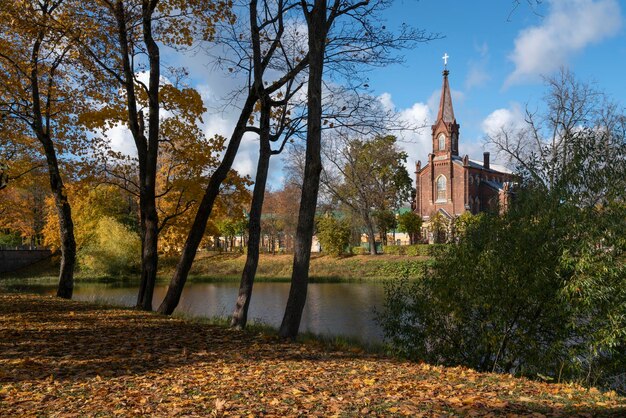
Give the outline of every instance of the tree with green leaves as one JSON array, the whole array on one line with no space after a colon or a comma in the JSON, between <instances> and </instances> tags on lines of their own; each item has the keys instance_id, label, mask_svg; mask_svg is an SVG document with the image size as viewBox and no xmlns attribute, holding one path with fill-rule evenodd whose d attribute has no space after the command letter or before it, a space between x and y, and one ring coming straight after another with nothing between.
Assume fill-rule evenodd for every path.
<instances>
[{"instance_id":1,"label":"tree with green leaves","mask_svg":"<svg viewBox=\"0 0 626 418\"><path fill-rule=\"evenodd\" d=\"M385 247L387 244L387 238L389 230L394 230L397 226L397 221L393 210L386 209L384 210L378 210L374 211L373 216L377 230L378 230L381 242Z\"/></svg>"},{"instance_id":2,"label":"tree with green leaves","mask_svg":"<svg viewBox=\"0 0 626 418\"><path fill-rule=\"evenodd\" d=\"M353 213L361 218L366 228L371 254L376 254L376 214L387 214L409 199L411 191L411 181L404 164L408 155L398 148L395 136L376 136L370 140L364 140L349 138L341 138L328 145L325 151L325 165L322 177L322 184L326 193L350 209ZM389 229L388 215L380 225Z\"/></svg>"},{"instance_id":3,"label":"tree with green leaves","mask_svg":"<svg viewBox=\"0 0 626 418\"><path fill-rule=\"evenodd\" d=\"M398 231L406 233L409 235L410 245L414 244L421 231L422 222L422 218L416 213L412 211L408 211L398 215L397 224L398 222Z\"/></svg>"},{"instance_id":4,"label":"tree with green leaves","mask_svg":"<svg viewBox=\"0 0 626 418\"><path fill-rule=\"evenodd\" d=\"M102 90L98 110L86 123L99 130L118 124L128 128L135 144L137 158L130 158L134 169L131 175L122 179L124 183L130 182L137 191L139 199L140 226L142 242L140 283L136 307L151 311L158 264L158 240L166 215L160 214L157 200L165 193L159 191L158 178L162 165L163 145L177 136L189 139L202 138L196 125L205 109L199 95L195 90L173 82L166 82L167 71L173 80L186 71L180 68L165 68L161 57L162 49L191 47L196 41L213 40L216 22L234 18L230 13L230 5L225 2L207 2L199 0L101 0L90 2L81 2L70 18L73 27L67 29L83 57L83 68L91 79L88 83L99 86ZM174 111L175 117L163 119L162 110ZM214 146L220 152L223 142L220 138ZM119 173L106 173L119 178Z\"/></svg>"},{"instance_id":5,"label":"tree with green leaves","mask_svg":"<svg viewBox=\"0 0 626 418\"><path fill-rule=\"evenodd\" d=\"M316 223L317 237L321 245L322 252L334 256L339 256L343 254L350 243L351 232L349 223L345 220L341 219L337 219L330 214L326 214L319 218Z\"/></svg>"}]
</instances>

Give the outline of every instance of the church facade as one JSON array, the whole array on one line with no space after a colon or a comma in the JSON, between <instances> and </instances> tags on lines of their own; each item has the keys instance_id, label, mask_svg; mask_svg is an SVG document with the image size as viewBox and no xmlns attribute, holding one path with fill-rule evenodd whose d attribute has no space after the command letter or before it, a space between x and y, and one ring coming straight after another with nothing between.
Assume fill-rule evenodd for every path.
<instances>
[{"instance_id":1,"label":"church facade","mask_svg":"<svg viewBox=\"0 0 626 418\"><path fill-rule=\"evenodd\" d=\"M446 68L443 72L443 82L437 118L432 127L432 150L424 167L419 160L416 164L416 197L413 203L413 210L422 217L427 225L431 217L438 212L450 220L466 212L474 214L498 208L506 208L510 187L514 178L513 173L505 167L490 163L490 153L484 152L482 160L471 159L468 155L459 156L459 140L460 126L455 119L448 79L449 72Z\"/></svg>"}]
</instances>

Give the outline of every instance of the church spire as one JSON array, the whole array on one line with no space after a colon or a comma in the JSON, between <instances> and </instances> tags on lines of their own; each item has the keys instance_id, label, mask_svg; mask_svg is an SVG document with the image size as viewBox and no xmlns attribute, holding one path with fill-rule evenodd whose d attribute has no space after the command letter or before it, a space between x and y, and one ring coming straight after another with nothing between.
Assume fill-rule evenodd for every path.
<instances>
[{"instance_id":1,"label":"church spire","mask_svg":"<svg viewBox=\"0 0 626 418\"><path fill-rule=\"evenodd\" d=\"M446 69L444 69L443 74L443 82L440 101L438 114L437 121L442 120L447 123L454 123L455 119L452 102L448 78L449 71ZM443 56L447 58L447 54Z\"/></svg>"},{"instance_id":2,"label":"church spire","mask_svg":"<svg viewBox=\"0 0 626 418\"><path fill-rule=\"evenodd\" d=\"M447 61L449 57L447 53L442 57L444 61L443 81L437 119L432 127L433 133L433 153L435 157L451 156L458 156L458 148L459 126L456 122L453 109L450 89L448 79L449 72L447 68Z\"/></svg>"}]
</instances>

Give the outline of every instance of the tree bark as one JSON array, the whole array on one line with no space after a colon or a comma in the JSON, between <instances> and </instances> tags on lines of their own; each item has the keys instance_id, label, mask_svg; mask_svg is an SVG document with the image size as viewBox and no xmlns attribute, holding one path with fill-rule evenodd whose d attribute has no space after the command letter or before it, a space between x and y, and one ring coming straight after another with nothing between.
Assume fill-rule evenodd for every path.
<instances>
[{"instance_id":1,"label":"tree bark","mask_svg":"<svg viewBox=\"0 0 626 418\"><path fill-rule=\"evenodd\" d=\"M279 331L280 337L294 339L298 333L303 310L306 302L310 257L321 170L322 170L321 157L322 99L322 82L326 40L328 29L326 0L315 0L312 11L304 10L308 28L309 64L307 115L307 138L304 177L296 235L293 266L290 291L283 319Z\"/></svg>"},{"instance_id":2,"label":"tree bark","mask_svg":"<svg viewBox=\"0 0 626 418\"><path fill-rule=\"evenodd\" d=\"M118 0L113 10L118 26L118 38L123 71L124 86L127 98L128 124L136 145L139 168L139 202L142 235L142 246L141 277L136 307L143 310L152 311L152 301L158 263L158 215L156 207L156 181L159 140L159 112L160 54L158 46L153 38L152 29L153 13L158 1L142 0L142 25L143 39L147 49L149 71L148 94L148 134L146 138L143 113L137 109L137 99L135 89L135 76L130 57L126 12L123 1Z\"/></svg>"},{"instance_id":3,"label":"tree bark","mask_svg":"<svg viewBox=\"0 0 626 418\"><path fill-rule=\"evenodd\" d=\"M41 95L39 87L39 70L38 66L40 47L45 34L40 31L34 44L31 57L32 65L30 77L33 113L33 121L31 126L37 138L43 146L48 168L51 190L54 196L59 219L59 228L61 243L61 251L62 255L59 276L59 283L57 291L57 296L62 298L71 299L73 292L73 276L76 259L76 244L74 234L74 229L71 211L63 181L60 173L58 161L54 144L51 138L50 107L46 106L45 118L41 105ZM51 92L47 91L47 100L49 105ZM48 76L52 79L54 72L53 68ZM48 89L52 88L51 81Z\"/></svg>"},{"instance_id":4,"label":"tree bark","mask_svg":"<svg viewBox=\"0 0 626 418\"><path fill-rule=\"evenodd\" d=\"M257 97L251 89L245 102L225 153L222 162L211 177L208 185L195 217L180 258L164 299L158 309L159 314L172 314L179 302L190 269L199 245L206 229L207 222L211 214L214 202L218 195L221 183L225 180L231 167L246 129L246 124L253 110Z\"/></svg>"},{"instance_id":5,"label":"tree bark","mask_svg":"<svg viewBox=\"0 0 626 418\"><path fill-rule=\"evenodd\" d=\"M142 280L145 284L144 293L138 296L138 307L151 312L153 295L158 265L158 215L156 205L156 184L159 138L159 119L160 103L159 99L160 77L160 53L158 45L153 38L152 29L152 17L157 1L142 0L142 21L144 42L147 49L150 72L149 77L148 94L149 108L148 115L149 119L147 149L145 164L145 176L141 184L143 199L142 210L145 214L145 233L142 260Z\"/></svg>"},{"instance_id":6,"label":"tree bark","mask_svg":"<svg viewBox=\"0 0 626 418\"><path fill-rule=\"evenodd\" d=\"M261 124L260 147L256 178L250 210L248 227L249 231L248 251L246 261L242 275L237 299L230 326L239 329L245 328L247 321L247 316L256 272L259 260L260 243L261 233L261 217L271 154L269 135L270 106L267 97L262 101L261 116Z\"/></svg>"},{"instance_id":7,"label":"tree bark","mask_svg":"<svg viewBox=\"0 0 626 418\"><path fill-rule=\"evenodd\" d=\"M59 225L61 244L61 258L58 289L57 290L57 296L62 298L71 299L73 292L73 275L76 262L76 246L71 209L60 173L55 150L51 140L45 134L42 143L44 146L48 167L51 189L54 195L59 221Z\"/></svg>"},{"instance_id":8,"label":"tree bark","mask_svg":"<svg viewBox=\"0 0 626 418\"><path fill-rule=\"evenodd\" d=\"M377 255L375 235L375 233L372 220L369 213L364 213L363 217L366 223L369 246L369 251L371 255Z\"/></svg>"},{"instance_id":9,"label":"tree bark","mask_svg":"<svg viewBox=\"0 0 626 418\"><path fill-rule=\"evenodd\" d=\"M181 294L200 242L204 234L207 222L210 215L221 184L230 170L240 144L243 135L246 131L249 118L253 111L256 102L263 94L268 96L276 92L291 80L308 65L308 56L304 58L277 80L266 88L262 78L272 55L280 44L279 41L271 45L265 57L262 56L260 29L257 25L257 0L250 0L250 19L253 53L253 65L251 69L254 74L254 81L248 92L248 96L244 104L225 153L222 162L211 177L188 236L180 259L173 277L170 282L166 296L158 311L165 314L171 314L179 303ZM284 11L282 4L277 12L280 16ZM282 27L282 16L278 25ZM282 29L278 32L282 34Z\"/></svg>"}]
</instances>

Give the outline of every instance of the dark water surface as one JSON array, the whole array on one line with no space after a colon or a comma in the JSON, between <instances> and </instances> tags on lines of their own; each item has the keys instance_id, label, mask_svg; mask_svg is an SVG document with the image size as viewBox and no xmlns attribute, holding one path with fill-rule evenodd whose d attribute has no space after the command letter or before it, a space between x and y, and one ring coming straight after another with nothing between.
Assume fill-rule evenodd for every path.
<instances>
[{"instance_id":1,"label":"dark water surface","mask_svg":"<svg viewBox=\"0 0 626 418\"><path fill-rule=\"evenodd\" d=\"M301 324L301 331L309 331L317 334L352 337L367 343L382 341L382 333L375 321L373 309L382 305L384 296L383 286L378 283L311 283L308 288L307 301ZM238 282L193 283L187 283L176 312L196 317L204 317L229 316L233 310L238 288ZM289 283L281 282L260 282L255 284L249 312L249 320L263 323L277 328L280 325L289 291ZM78 281L75 286L74 299L123 306L134 306L138 289L135 283L95 283ZM18 282L11 281L9 285L3 285L5 291L16 291L45 294L56 294L55 282L28 281ZM166 293L166 285L157 285L153 302L156 309Z\"/></svg>"}]
</instances>

